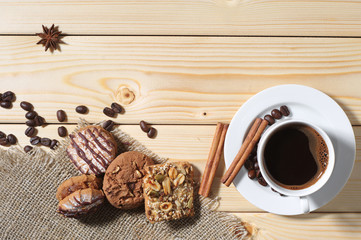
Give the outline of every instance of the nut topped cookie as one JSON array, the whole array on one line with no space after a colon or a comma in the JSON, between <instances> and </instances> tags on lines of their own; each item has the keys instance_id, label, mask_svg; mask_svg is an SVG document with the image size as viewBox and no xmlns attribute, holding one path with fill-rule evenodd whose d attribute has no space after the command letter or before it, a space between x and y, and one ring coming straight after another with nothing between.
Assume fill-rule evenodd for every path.
<instances>
[{"instance_id":1,"label":"nut topped cookie","mask_svg":"<svg viewBox=\"0 0 361 240\"><path fill-rule=\"evenodd\" d=\"M105 174L103 184L103 190L110 204L117 208L124 209L130 209L135 208L141 206L144 200L143 196L142 179L145 174L144 166L153 165L153 161L147 156L139 152L131 151L120 154L117 158L116 157L113 161L109 166Z\"/></svg>"},{"instance_id":2,"label":"nut topped cookie","mask_svg":"<svg viewBox=\"0 0 361 240\"><path fill-rule=\"evenodd\" d=\"M146 215L150 222L152 223L164 220L171 220L194 215L193 200L194 196L193 177L193 167L188 162L176 162L172 163L168 163L150 166L146 168L147 174L143 180L144 194Z\"/></svg>"},{"instance_id":3,"label":"nut topped cookie","mask_svg":"<svg viewBox=\"0 0 361 240\"><path fill-rule=\"evenodd\" d=\"M99 126L95 126L91 125L80 129L76 132L69 135L70 143L67 149L67 153L69 157L75 166L81 173L86 174L93 174L98 175L104 173L110 163L115 157L117 148L116 143L111 133L110 133Z\"/></svg>"}]
</instances>

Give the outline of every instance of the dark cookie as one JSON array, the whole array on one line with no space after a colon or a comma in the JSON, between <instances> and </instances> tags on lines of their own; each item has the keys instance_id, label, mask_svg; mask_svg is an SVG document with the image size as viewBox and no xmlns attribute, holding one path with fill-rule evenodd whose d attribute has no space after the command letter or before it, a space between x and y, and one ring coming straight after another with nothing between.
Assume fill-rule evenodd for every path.
<instances>
[{"instance_id":1,"label":"dark cookie","mask_svg":"<svg viewBox=\"0 0 361 240\"><path fill-rule=\"evenodd\" d=\"M144 200L143 196L142 179L145 174L144 167L150 165L154 164L150 158L143 154L139 152L132 151L121 154L116 158L113 161L109 166L105 174L103 184L103 189L104 193L110 204L117 208L124 209L130 209L138 207L142 205Z\"/></svg>"}]
</instances>

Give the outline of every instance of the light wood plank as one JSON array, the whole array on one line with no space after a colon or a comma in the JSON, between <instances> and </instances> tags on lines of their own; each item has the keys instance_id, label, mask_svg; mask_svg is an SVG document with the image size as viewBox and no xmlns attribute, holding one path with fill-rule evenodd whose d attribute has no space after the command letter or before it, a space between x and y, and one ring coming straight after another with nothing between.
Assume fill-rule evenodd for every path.
<instances>
[{"instance_id":1,"label":"light wood plank","mask_svg":"<svg viewBox=\"0 0 361 240\"><path fill-rule=\"evenodd\" d=\"M312 213L307 215L287 217L266 213L236 213L235 215L251 226L247 227L253 232L254 240L290 240L288 239L297 240L332 240L361 239L361 213L339 213L335 214L319 213Z\"/></svg>"},{"instance_id":2,"label":"light wood plank","mask_svg":"<svg viewBox=\"0 0 361 240\"><path fill-rule=\"evenodd\" d=\"M198 180L204 169L215 128L215 126L201 126L192 125L188 126L180 125L175 126L169 125L160 125L155 127L158 129L158 135L156 139L150 139L140 130L139 126L131 125L122 125L119 127L140 141L147 147L161 156L168 158L172 161L190 161L195 167L195 175ZM357 155L355 165L351 177L345 187L338 196L325 206L318 210L322 212L333 211L347 211L351 212L356 211L361 212L361 143L361 127L354 127L357 140ZM240 195L233 185L228 188L219 182L222 175L223 176L225 169L223 160L216 173L216 177L211 191L218 194L221 198L219 210L232 212L239 211L262 211L254 206ZM8 134L12 133L18 136L20 145L24 146L28 144L28 139L24 134L26 126L21 124L15 125L1 124L0 129ZM44 128L39 128L39 136L60 139L57 135L57 129L58 125L49 125ZM67 125L69 132L74 129L75 125Z\"/></svg>"},{"instance_id":3,"label":"light wood plank","mask_svg":"<svg viewBox=\"0 0 361 240\"><path fill-rule=\"evenodd\" d=\"M180 37L105 37L97 36L67 37L63 39L68 45L62 45L62 52L44 53L41 46L35 44L39 37L27 36L1 36L0 41L0 79L2 91L9 89L17 93L18 99L13 110L0 109L0 122L5 123L24 122L24 112L19 110L19 102L25 100L33 103L37 111L50 122L56 122L55 110L62 108L69 113L69 122L75 123L79 115L74 112L75 105L84 104L90 106L90 113L86 116L89 121L96 122L104 118L101 110L115 100L126 106L126 114L120 116L115 120L125 124L138 123L140 119L161 124L213 124L218 121L229 122L237 110L246 100L263 89L280 84L292 83L308 85L323 91L335 99L343 108L353 124L361 124L361 39L315 38L240 38L220 37L214 38ZM122 95L122 88L131 90L129 97Z\"/></svg>"},{"instance_id":4,"label":"light wood plank","mask_svg":"<svg viewBox=\"0 0 361 240\"><path fill-rule=\"evenodd\" d=\"M184 0L170 1L159 0L147 1L121 1L117 0L101 1L86 0L81 1L64 0L60 1L2 0L0 4L0 34L31 34L41 31L41 24L59 24L64 32L70 34L118 34L177 35L276 35L309 36L360 36L361 22L361 1L353 0L348 1L334 0L325 1L321 0L288 0L274 1L270 0L258 1L224 0L202 0L188 1Z\"/></svg>"}]
</instances>

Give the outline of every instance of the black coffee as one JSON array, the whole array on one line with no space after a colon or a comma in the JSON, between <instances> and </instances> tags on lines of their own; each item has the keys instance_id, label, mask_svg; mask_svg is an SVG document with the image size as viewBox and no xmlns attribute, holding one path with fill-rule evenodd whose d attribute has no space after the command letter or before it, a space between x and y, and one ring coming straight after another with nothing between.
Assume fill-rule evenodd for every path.
<instances>
[{"instance_id":1,"label":"black coffee","mask_svg":"<svg viewBox=\"0 0 361 240\"><path fill-rule=\"evenodd\" d=\"M326 169L328 164L328 149L324 140L317 131L306 125L296 124L287 126L273 134L268 141L265 148L264 155L266 170L271 178L279 185L288 189L297 190L306 188L314 184L322 175Z\"/></svg>"}]
</instances>

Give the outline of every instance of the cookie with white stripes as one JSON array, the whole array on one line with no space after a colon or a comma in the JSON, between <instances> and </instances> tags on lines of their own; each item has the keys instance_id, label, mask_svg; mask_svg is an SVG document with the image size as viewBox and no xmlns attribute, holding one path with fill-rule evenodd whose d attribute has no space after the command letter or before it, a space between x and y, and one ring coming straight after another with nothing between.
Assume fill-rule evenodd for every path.
<instances>
[{"instance_id":1,"label":"cookie with white stripes","mask_svg":"<svg viewBox=\"0 0 361 240\"><path fill-rule=\"evenodd\" d=\"M105 172L110 163L114 160L116 153L117 147L116 142L113 137L111 133L99 126L88 126L78 130L78 131L74 133L69 135L70 143L67 149L67 154L75 166L81 173L86 174L92 174L99 175Z\"/></svg>"}]
</instances>

